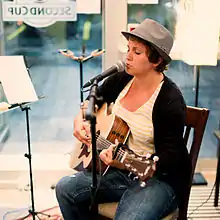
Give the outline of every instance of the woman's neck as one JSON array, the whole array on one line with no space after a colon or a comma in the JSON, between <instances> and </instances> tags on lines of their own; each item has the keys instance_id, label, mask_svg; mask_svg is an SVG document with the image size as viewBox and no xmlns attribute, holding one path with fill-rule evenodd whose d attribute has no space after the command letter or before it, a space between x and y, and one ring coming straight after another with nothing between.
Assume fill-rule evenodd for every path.
<instances>
[{"instance_id":1,"label":"woman's neck","mask_svg":"<svg viewBox=\"0 0 220 220\"><path fill-rule=\"evenodd\" d=\"M140 76L136 76L134 77L134 81L133 86L140 89L140 90L143 89L154 87L156 86L157 87L163 79L164 77L163 73L155 72L149 72L148 74L144 74Z\"/></svg>"}]
</instances>

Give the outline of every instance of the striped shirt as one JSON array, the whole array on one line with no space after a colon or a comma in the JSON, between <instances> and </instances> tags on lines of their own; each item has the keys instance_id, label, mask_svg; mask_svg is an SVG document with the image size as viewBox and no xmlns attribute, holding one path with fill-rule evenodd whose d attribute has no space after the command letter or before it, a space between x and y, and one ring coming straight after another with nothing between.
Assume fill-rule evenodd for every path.
<instances>
[{"instance_id":1,"label":"striped shirt","mask_svg":"<svg viewBox=\"0 0 220 220\"><path fill-rule=\"evenodd\" d=\"M127 123L130 128L130 134L127 143L130 149L131 149L135 152L142 155L149 153L151 153L151 154L155 152L154 145L154 140L152 116L153 107L156 99L160 91L163 81L161 82L147 102L145 103L135 111L132 112L123 107L120 103L120 101L127 93L133 81L133 78L125 87L121 92L116 100L112 110L113 113L121 118Z\"/></svg>"}]
</instances>

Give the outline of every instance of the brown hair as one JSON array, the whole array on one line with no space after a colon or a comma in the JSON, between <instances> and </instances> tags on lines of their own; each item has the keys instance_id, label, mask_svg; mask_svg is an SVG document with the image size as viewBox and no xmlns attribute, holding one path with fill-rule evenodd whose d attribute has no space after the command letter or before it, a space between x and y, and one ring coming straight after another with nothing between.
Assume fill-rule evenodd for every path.
<instances>
[{"instance_id":1,"label":"brown hair","mask_svg":"<svg viewBox=\"0 0 220 220\"><path fill-rule=\"evenodd\" d=\"M146 54L150 62L155 64L156 63L158 62L160 57L162 58L162 61L155 67L155 71L160 72L162 72L168 69L167 63L159 54L153 45L149 42L144 40L137 37L131 36L133 37L129 37L129 40L136 41L137 41L145 45L146 47L147 45L148 53Z\"/></svg>"}]
</instances>

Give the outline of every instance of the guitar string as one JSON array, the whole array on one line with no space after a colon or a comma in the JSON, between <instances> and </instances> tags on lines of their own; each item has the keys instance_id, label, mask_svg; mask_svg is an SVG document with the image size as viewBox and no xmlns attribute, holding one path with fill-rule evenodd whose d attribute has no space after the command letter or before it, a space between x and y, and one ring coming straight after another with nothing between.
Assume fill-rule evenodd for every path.
<instances>
[{"instance_id":1,"label":"guitar string","mask_svg":"<svg viewBox=\"0 0 220 220\"><path fill-rule=\"evenodd\" d=\"M98 142L102 144L104 144L104 148L104 149L108 148L112 143L101 136L99 135L97 139L97 143ZM109 145L107 147L105 145Z\"/></svg>"},{"instance_id":2,"label":"guitar string","mask_svg":"<svg viewBox=\"0 0 220 220\"><path fill-rule=\"evenodd\" d=\"M107 140L100 135L97 134L96 137L98 141L98 137L99 138L103 139L100 141L104 141L101 143L109 144L113 144ZM116 128L116 132L119 133L123 133L123 129L124 131L123 126L119 126Z\"/></svg>"},{"instance_id":3,"label":"guitar string","mask_svg":"<svg viewBox=\"0 0 220 220\"><path fill-rule=\"evenodd\" d=\"M97 142L100 144L104 144L109 146L104 146L105 149L109 147L112 143L111 142L107 140L103 137L100 135L99 135L97 139ZM115 159L119 160L120 161L123 157L126 151L121 149L119 149L119 152L118 150L117 155ZM133 160L138 160L134 158L133 158ZM129 155L126 157L130 157Z\"/></svg>"},{"instance_id":4,"label":"guitar string","mask_svg":"<svg viewBox=\"0 0 220 220\"><path fill-rule=\"evenodd\" d=\"M113 144L109 141L105 139L101 136L99 136L97 140L98 142L102 144L105 143L106 145L110 145ZM126 151L121 149L120 148L117 155L123 156Z\"/></svg>"},{"instance_id":5,"label":"guitar string","mask_svg":"<svg viewBox=\"0 0 220 220\"><path fill-rule=\"evenodd\" d=\"M126 151L120 148L118 151L115 159L119 161L120 163L121 161L121 160L126 152ZM103 144L104 143L110 146L112 143L109 141L105 139L101 136L99 134L97 141L100 141L98 142ZM132 158L133 161L137 161L141 162L136 158ZM127 158L131 158L131 157L128 153Z\"/></svg>"},{"instance_id":6,"label":"guitar string","mask_svg":"<svg viewBox=\"0 0 220 220\"><path fill-rule=\"evenodd\" d=\"M119 160L120 161L124 155L125 153L125 151L121 149L119 149L119 152L118 150L117 155L115 159ZM105 139L103 139L100 135L99 143L103 144L104 143L108 144L109 145L108 148L112 143L108 141ZM105 145L104 147L106 148Z\"/></svg>"},{"instance_id":7,"label":"guitar string","mask_svg":"<svg viewBox=\"0 0 220 220\"><path fill-rule=\"evenodd\" d=\"M118 151L115 159L119 161L121 161L121 160L126 152L126 151L120 148ZM102 144L105 143L107 145L109 145L108 148L112 143L101 136L99 135L97 139L97 141L100 141L98 142ZM136 159L138 158L132 158L134 161L140 161ZM128 153L127 158L129 158L129 157L131 158L129 155ZM105 146L104 146L105 148L107 147Z\"/></svg>"},{"instance_id":8,"label":"guitar string","mask_svg":"<svg viewBox=\"0 0 220 220\"><path fill-rule=\"evenodd\" d=\"M109 147L112 143L101 136L99 135L98 139L96 140L100 142L98 143L109 145L107 146L108 147L104 146L105 149ZM126 151L121 149L119 149L119 151L117 153L116 159L118 159L118 160L122 158L124 155ZM128 156L129 158L129 155ZM134 159L135 161L135 158Z\"/></svg>"},{"instance_id":9,"label":"guitar string","mask_svg":"<svg viewBox=\"0 0 220 220\"><path fill-rule=\"evenodd\" d=\"M106 147L105 145L104 148L108 148L112 143L104 138L100 135L99 135L97 139L98 144L105 144L109 146ZM119 149L119 151L117 153L116 159L120 161L124 155L125 151L121 149Z\"/></svg>"},{"instance_id":10,"label":"guitar string","mask_svg":"<svg viewBox=\"0 0 220 220\"><path fill-rule=\"evenodd\" d=\"M97 139L98 142L99 140L99 142L104 144L107 145L111 145L112 143L101 137Z\"/></svg>"},{"instance_id":11,"label":"guitar string","mask_svg":"<svg viewBox=\"0 0 220 220\"><path fill-rule=\"evenodd\" d=\"M102 149L107 149L113 143L109 142L103 139L102 141L101 136L100 139L97 139L97 144L100 144L100 146L102 146L102 147L100 147L100 150L102 150ZM108 145L106 146L106 145ZM103 145L103 146L102 145Z\"/></svg>"}]
</instances>

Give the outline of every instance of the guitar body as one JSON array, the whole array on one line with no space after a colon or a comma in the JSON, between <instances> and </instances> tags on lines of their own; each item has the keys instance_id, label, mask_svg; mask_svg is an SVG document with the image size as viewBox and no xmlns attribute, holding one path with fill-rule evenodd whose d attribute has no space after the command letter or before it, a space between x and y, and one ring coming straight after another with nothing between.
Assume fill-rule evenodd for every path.
<instances>
[{"instance_id":1,"label":"guitar body","mask_svg":"<svg viewBox=\"0 0 220 220\"><path fill-rule=\"evenodd\" d=\"M109 142L114 143L116 138L121 143L125 143L129 134L130 130L127 124L119 117L113 114L108 114L108 108L106 102L98 112L97 111L96 118L97 123L96 126L97 135L96 144L97 149L99 152L102 150L109 147ZM92 145L88 146L86 145L81 143L80 141L76 140L73 151L71 154L70 162L69 164L70 168L80 171L84 169L91 169L92 155ZM105 164L101 162L101 173L104 169L105 171L106 166ZM97 161L97 170L99 166L99 164L98 159Z\"/></svg>"}]
</instances>

